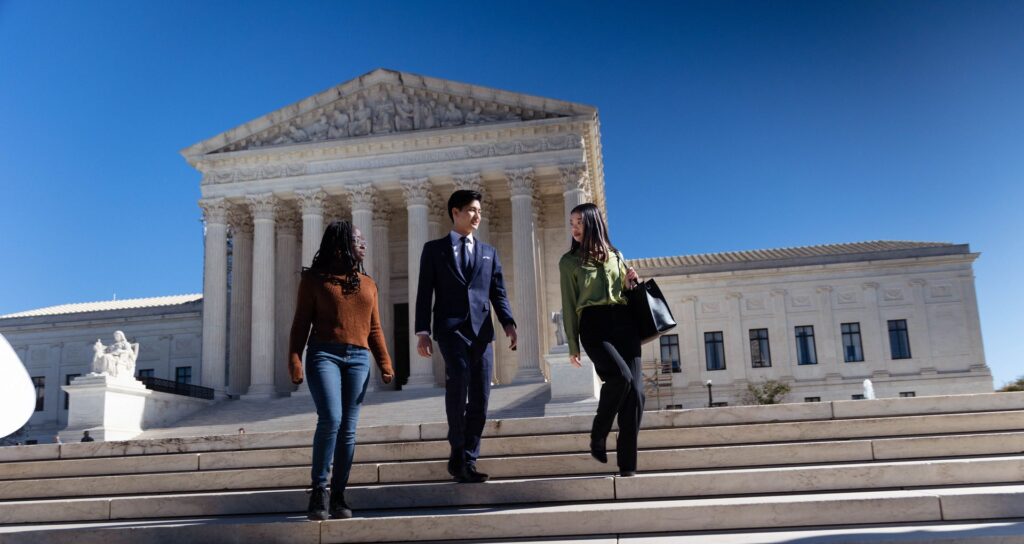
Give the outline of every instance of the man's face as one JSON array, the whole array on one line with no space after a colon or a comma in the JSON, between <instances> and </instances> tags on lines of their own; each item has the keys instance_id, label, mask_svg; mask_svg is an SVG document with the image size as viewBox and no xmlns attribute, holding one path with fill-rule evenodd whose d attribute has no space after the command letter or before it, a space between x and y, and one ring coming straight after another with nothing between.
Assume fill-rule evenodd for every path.
<instances>
[{"instance_id":1,"label":"man's face","mask_svg":"<svg viewBox=\"0 0 1024 544\"><path fill-rule=\"evenodd\" d=\"M477 200L473 200L462 208L452 208L452 212L454 225L456 231L466 233L473 232L478 228L481 218L481 203Z\"/></svg>"}]
</instances>

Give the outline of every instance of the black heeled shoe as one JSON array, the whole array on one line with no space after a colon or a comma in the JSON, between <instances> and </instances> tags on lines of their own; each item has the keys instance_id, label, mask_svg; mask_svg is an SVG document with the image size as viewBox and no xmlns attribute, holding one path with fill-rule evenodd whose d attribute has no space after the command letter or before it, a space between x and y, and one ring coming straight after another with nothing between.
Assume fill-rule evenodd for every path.
<instances>
[{"instance_id":1,"label":"black heeled shoe","mask_svg":"<svg viewBox=\"0 0 1024 544\"><path fill-rule=\"evenodd\" d=\"M602 463L608 463L605 441L592 438L590 442L590 455L596 460Z\"/></svg>"}]
</instances>

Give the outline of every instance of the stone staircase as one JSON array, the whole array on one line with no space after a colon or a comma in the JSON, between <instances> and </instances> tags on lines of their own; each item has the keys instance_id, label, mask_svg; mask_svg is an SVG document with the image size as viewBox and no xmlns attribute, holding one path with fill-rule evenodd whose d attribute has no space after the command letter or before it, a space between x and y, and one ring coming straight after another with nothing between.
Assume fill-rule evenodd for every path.
<instances>
[{"instance_id":1,"label":"stone staircase","mask_svg":"<svg viewBox=\"0 0 1024 544\"><path fill-rule=\"evenodd\" d=\"M309 523L304 516L309 476L311 430L0 448L0 543L275 542L533 541L550 542L1024 542L1024 468L1024 393L991 394L647 412L640 440L639 475L631 478L614 477L614 457L604 466L587 455L589 415L489 421L479 469L492 475L491 482L475 485L450 483L446 470L445 423L406 424L361 428L348 497L356 518Z\"/></svg>"}]
</instances>

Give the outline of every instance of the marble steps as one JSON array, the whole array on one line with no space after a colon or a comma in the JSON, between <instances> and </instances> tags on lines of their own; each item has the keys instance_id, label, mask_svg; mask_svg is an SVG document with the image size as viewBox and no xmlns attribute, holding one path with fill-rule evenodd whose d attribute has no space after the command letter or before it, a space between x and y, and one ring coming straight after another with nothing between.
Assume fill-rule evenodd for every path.
<instances>
[{"instance_id":1,"label":"marble steps","mask_svg":"<svg viewBox=\"0 0 1024 544\"><path fill-rule=\"evenodd\" d=\"M108 544L152 542L407 542L504 538L513 539L595 535L641 535L645 533L745 530L875 524L949 522L1024 518L1024 485L947 487L913 490L848 492L688 499L622 500L534 505L498 505L490 507L421 508L405 510L369 510L352 519L309 522L299 516L277 515L237 517L212 517L141 521L0 526L0 540L6 544L64 542Z\"/></svg>"},{"instance_id":2,"label":"marble steps","mask_svg":"<svg viewBox=\"0 0 1024 544\"><path fill-rule=\"evenodd\" d=\"M345 495L356 510L527 504L553 502L632 501L671 498L791 494L838 491L895 489L961 485L968 486L1024 482L1024 455L1008 456L938 460L783 466L648 473L629 478L605 475L494 480L482 485L461 485L450 482L363 485L350 487ZM285 513L303 511L308 497L304 489L274 489L230 491L214 490L204 493L137 494L132 496L65 498L0 502L0 523L88 521L174 517Z\"/></svg>"},{"instance_id":3,"label":"marble steps","mask_svg":"<svg viewBox=\"0 0 1024 544\"><path fill-rule=\"evenodd\" d=\"M58 451L61 458L0 463L0 480L248 468L303 465L310 463L310 442L297 445L290 439L261 437L252 444L232 435L214 449L208 449L216 440L176 443L172 449L164 440L144 446L115 442L94 444L67 444ZM1006 411L821 421L808 421L696 427L644 429L639 441L644 448L692 448L739 445L761 445L819 441L869 439L879 441L887 437L934 436L940 443L942 435L973 432L1010 433L1024 429L1024 411ZM437 460L447 458L448 448L446 441L411 439L400 442L371 442L412 434L409 430L375 428L359 438L362 442L357 445L356 461L360 463L390 463ZM483 442L484 454L491 457L587 452L589 437L585 433L530 436L491 437ZM119 457L95 457L82 454L82 446L89 448L90 453L109 454L118 449L133 452ZM902 443L878 442L878 448L885 449ZM963 442L968 449L962 455L978 453L969 442ZM608 449L614 449L614 432L608 442ZM302 433L302 440L312 439L308 434ZM188 453L167 453L183 450Z\"/></svg>"},{"instance_id":4,"label":"marble steps","mask_svg":"<svg viewBox=\"0 0 1024 544\"><path fill-rule=\"evenodd\" d=\"M799 403L765 406L739 406L708 409L664 410L644 413L645 430L678 431L696 445L711 445L707 440L729 443L771 440L772 433L787 432L800 438L809 438L817 432L825 439L837 437L828 428L859 428L858 437L881 436L885 434L918 434L914 429L927 428L941 420L920 419L948 413L953 418L948 427L927 431L933 434L977 430L1024 430L1024 393L1008 393L809 403ZM312 439L312 429L249 434L139 439L129 441L55 444L0 448L0 463L64 459L267 449L309 446ZM483 435L488 438L585 433L589 432L592 417L588 415L494 420L488 421ZM363 427L359 429L360 444L378 444L445 440L447 426L444 422ZM970 428L969 419L987 412L989 416L985 427ZM888 420L889 430L871 430L876 420ZM756 426L787 423L799 423L788 428ZM1005 424L998 423L999 414L1013 421ZM801 428L808 428L807 435L802 434Z\"/></svg>"},{"instance_id":5,"label":"marble steps","mask_svg":"<svg viewBox=\"0 0 1024 544\"><path fill-rule=\"evenodd\" d=\"M699 470L767 466L854 463L891 460L1015 454L1024 452L1024 432L1010 432L861 440L702 447L644 449L639 452L638 465L642 471ZM85 476L67 476L0 481L0 501L7 500L140 494L202 492L299 487L308 485L309 473L308 457L298 455L297 463L291 466L226 468L197 471L194 464L179 470L162 472L141 462L132 464L130 468L141 468L146 472ZM615 453L609 451L609 465L603 465L578 450L574 453L481 458L478 467L496 478L530 478L607 473L615 468ZM349 479L352 485L393 484L449 480L446 460L419 460L379 463L355 463ZM156 456L132 459L152 463L170 461L169 468L179 465L181 456Z\"/></svg>"}]
</instances>

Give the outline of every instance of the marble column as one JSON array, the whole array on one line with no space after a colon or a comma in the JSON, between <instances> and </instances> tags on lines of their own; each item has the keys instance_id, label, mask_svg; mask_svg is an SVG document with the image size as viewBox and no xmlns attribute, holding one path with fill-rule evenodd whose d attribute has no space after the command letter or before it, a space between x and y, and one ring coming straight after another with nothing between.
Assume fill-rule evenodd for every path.
<instances>
[{"instance_id":1,"label":"marble column","mask_svg":"<svg viewBox=\"0 0 1024 544\"><path fill-rule=\"evenodd\" d=\"M908 320L908 333L910 337L911 351L912 358L919 361L922 367L934 367L935 363L932 358L932 345L930 333L933 329L929 323L929 317L926 304L926 295L925 288L927 283L925 279L919 278L914 278L909 281L913 294L914 320Z\"/></svg>"},{"instance_id":2,"label":"marble column","mask_svg":"<svg viewBox=\"0 0 1024 544\"><path fill-rule=\"evenodd\" d=\"M887 323L882 317L879 305L880 298L879 293L880 285L876 282L864 282L862 286L864 297L866 319L861 324L861 336L865 359L870 370L886 370L888 357L886 349L888 334Z\"/></svg>"},{"instance_id":3,"label":"marble column","mask_svg":"<svg viewBox=\"0 0 1024 544\"><path fill-rule=\"evenodd\" d=\"M414 388L433 387L435 383L432 361L419 355L416 348L418 339L415 329L415 313L421 255L423 246L427 241L428 230L429 196L431 186L428 178L405 179L401 181L408 215L407 227L408 257L409 341L409 375L405 388Z\"/></svg>"},{"instance_id":4,"label":"marble column","mask_svg":"<svg viewBox=\"0 0 1024 544\"><path fill-rule=\"evenodd\" d=\"M511 193L515 290L515 300L514 315L517 324L518 342L518 369L515 382L534 382L544 380L540 368L539 337L539 308L535 269L536 226L534 222L533 198L535 186L533 167L506 170L506 176Z\"/></svg>"},{"instance_id":5,"label":"marble column","mask_svg":"<svg viewBox=\"0 0 1024 544\"><path fill-rule=\"evenodd\" d=\"M253 223L248 211L242 208L236 208L231 211L229 218L231 225L232 249L232 264L230 306L229 369L228 393L236 396L246 394L250 380L251 327Z\"/></svg>"},{"instance_id":6,"label":"marble column","mask_svg":"<svg viewBox=\"0 0 1024 544\"><path fill-rule=\"evenodd\" d=\"M446 234L450 229L444 228L453 225L447 216L446 205L447 199L442 200L440 196L435 192L431 192L429 197L428 210L428 240L435 240L440 238ZM432 365L432 370L435 381L434 385L440 387L444 386L442 379L445 375L445 363L442 355L436 345L431 357Z\"/></svg>"},{"instance_id":7,"label":"marble column","mask_svg":"<svg viewBox=\"0 0 1024 544\"><path fill-rule=\"evenodd\" d=\"M203 308L202 319L202 362L201 385L214 389L215 398L221 399L226 395L227 305L227 218L228 206L224 198L202 199L199 204L203 211L205 226Z\"/></svg>"},{"instance_id":8,"label":"marble column","mask_svg":"<svg viewBox=\"0 0 1024 544\"><path fill-rule=\"evenodd\" d=\"M389 231L392 212L389 205L380 196L374 208L373 223L373 264L375 272L374 279L378 288L378 298L380 319L389 353L394 360L394 335L393 306L391 300L391 292L390 279L391 273L389 249ZM377 387L385 389L393 389L394 384L385 385L378 382Z\"/></svg>"},{"instance_id":9,"label":"marble column","mask_svg":"<svg viewBox=\"0 0 1024 544\"><path fill-rule=\"evenodd\" d=\"M313 189L296 191L301 210L302 226L301 267L307 267L311 266L313 258L319 247L324 231L324 207L327 193L318 188ZM309 395L308 381L304 380L294 392L293 396L302 396Z\"/></svg>"},{"instance_id":10,"label":"marble column","mask_svg":"<svg viewBox=\"0 0 1024 544\"><path fill-rule=\"evenodd\" d=\"M743 296L741 292L727 292L726 297L726 303L728 307L729 325L724 337L726 357L726 368L730 370L729 374L736 379L747 379L750 366L750 360L746 355L749 348L744 349L749 343L749 333L744 334L745 328L743 324L741 307Z\"/></svg>"},{"instance_id":11,"label":"marble column","mask_svg":"<svg viewBox=\"0 0 1024 544\"><path fill-rule=\"evenodd\" d=\"M373 219L376 191L370 182L349 187L348 192L351 201L352 217L352 225L361 231L366 244L366 253L363 265L365 272L372 277L375 276L373 253L375 247L373 243L374 236Z\"/></svg>"},{"instance_id":12,"label":"marble column","mask_svg":"<svg viewBox=\"0 0 1024 544\"><path fill-rule=\"evenodd\" d=\"M290 393L294 388L291 382L287 366L290 329L297 303L298 275L300 268L296 253L293 249L297 242L297 236L300 220L296 209L289 207L282 210L277 222L276 235L276 265L275 280L276 290L275 311L275 340L274 379L278 393Z\"/></svg>"},{"instance_id":13,"label":"marble column","mask_svg":"<svg viewBox=\"0 0 1024 544\"><path fill-rule=\"evenodd\" d=\"M275 393L273 367L275 356L274 344L275 300L275 224L278 201L271 192L247 197L252 212L254 225L253 248L251 370L250 387L246 396L250 398L271 398Z\"/></svg>"},{"instance_id":14,"label":"marble column","mask_svg":"<svg viewBox=\"0 0 1024 544\"><path fill-rule=\"evenodd\" d=\"M569 227L569 216L572 209L581 204L588 202L589 196L588 192L589 182L589 177L584 162L574 162L560 166L560 173L563 186L564 212L564 218L563 222L567 233L567 238L571 238L571 231Z\"/></svg>"},{"instance_id":15,"label":"marble column","mask_svg":"<svg viewBox=\"0 0 1024 544\"><path fill-rule=\"evenodd\" d=\"M823 365L829 372L837 372L843 369L839 365L839 361L843 360L840 344L837 340L840 327L835 322L832 298L833 287L826 285L815 288L819 296L820 310L820 320L823 330L814 332L818 347L819 365Z\"/></svg>"},{"instance_id":16,"label":"marble column","mask_svg":"<svg viewBox=\"0 0 1024 544\"><path fill-rule=\"evenodd\" d=\"M363 265L365 273L373 278L377 283L377 276L375 254L378 248L375 242L374 219L374 211L376 200L376 190L369 182L348 187L348 193L351 204L353 226L360 230L365 241L366 249ZM367 385L370 390L377 390L380 382L380 374L376 359L370 367L370 377Z\"/></svg>"},{"instance_id":17,"label":"marble column","mask_svg":"<svg viewBox=\"0 0 1024 544\"><path fill-rule=\"evenodd\" d=\"M777 288L771 290L772 310L772 326L769 336L769 346L773 367L785 368L788 374L796 361L793 353L794 347L791 341L791 330L788 324L786 298L787 290Z\"/></svg>"}]
</instances>

